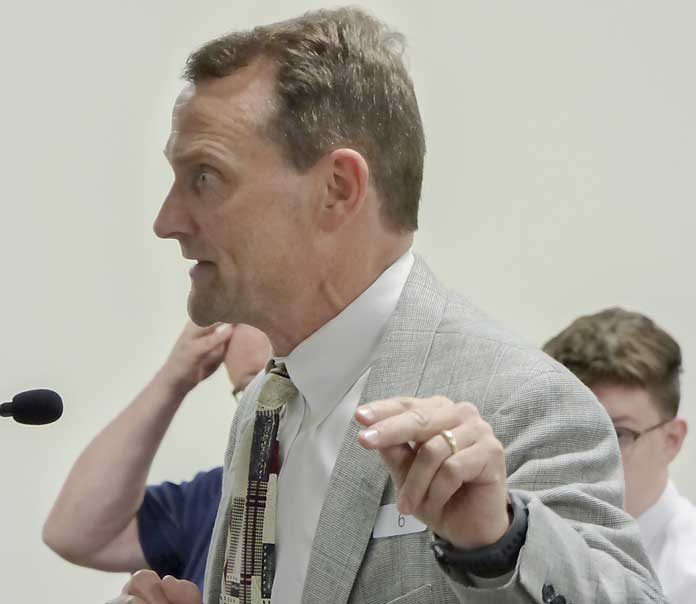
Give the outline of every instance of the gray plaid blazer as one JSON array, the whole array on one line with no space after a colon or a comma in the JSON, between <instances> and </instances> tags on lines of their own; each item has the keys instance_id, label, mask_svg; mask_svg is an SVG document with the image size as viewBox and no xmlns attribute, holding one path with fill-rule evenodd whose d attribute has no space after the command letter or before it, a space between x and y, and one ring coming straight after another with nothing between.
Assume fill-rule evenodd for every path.
<instances>
[{"instance_id":1,"label":"gray plaid blazer","mask_svg":"<svg viewBox=\"0 0 696 604\"><path fill-rule=\"evenodd\" d=\"M509 485L528 503L529 515L528 534L513 575L503 586L466 586L452 582L438 566L431 551L429 531L376 539L371 535L379 507L395 501L395 490L379 455L357 445L358 424L353 420L348 429L330 481L313 545L301 604L457 604L564 602L579 604L665 602L641 545L635 523L621 510L623 493L620 456L611 422L593 395L566 369L496 324L477 308L439 283L421 258L417 257L397 307L387 327L362 397L362 403L399 395L425 397L437 394L475 403L505 447ZM225 545L225 534L231 482L228 475L238 433L252 419L260 383L246 394L234 418L226 457L222 499L211 542L205 584L205 604L218 604Z\"/></svg>"}]
</instances>

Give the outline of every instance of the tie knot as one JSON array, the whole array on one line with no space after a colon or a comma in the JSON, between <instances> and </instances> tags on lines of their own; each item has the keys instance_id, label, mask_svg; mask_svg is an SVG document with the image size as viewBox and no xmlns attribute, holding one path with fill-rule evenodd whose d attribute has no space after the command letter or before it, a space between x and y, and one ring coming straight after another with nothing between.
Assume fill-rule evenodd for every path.
<instances>
[{"instance_id":1,"label":"tie knot","mask_svg":"<svg viewBox=\"0 0 696 604\"><path fill-rule=\"evenodd\" d=\"M290 378L284 363L273 360L275 359L270 359L267 364L266 369L266 373L271 373L279 375L286 378Z\"/></svg>"},{"instance_id":2,"label":"tie knot","mask_svg":"<svg viewBox=\"0 0 696 604\"><path fill-rule=\"evenodd\" d=\"M286 370L284 364L277 364L268 370L265 382L262 388L257 401L257 411L272 411L280 408L297 394L297 389L289 378Z\"/></svg>"}]
</instances>

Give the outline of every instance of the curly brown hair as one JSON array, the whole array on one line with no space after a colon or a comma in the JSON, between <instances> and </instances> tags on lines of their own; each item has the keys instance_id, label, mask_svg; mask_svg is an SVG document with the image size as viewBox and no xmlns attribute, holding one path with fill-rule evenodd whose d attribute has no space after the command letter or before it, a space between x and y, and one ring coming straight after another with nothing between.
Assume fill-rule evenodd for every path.
<instances>
[{"instance_id":1,"label":"curly brown hair","mask_svg":"<svg viewBox=\"0 0 696 604\"><path fill-rule=\"evenodd\" d=\"M617 307L604 310L595 314L580 317L544 345L543 350L570 370L589 387L600 384L617 384L641 387L647 390L665 419L677 416L680 400L680 375L682 368L682 356L679 344L666 332L644 315Z\"/></svg>"}]
</instances>

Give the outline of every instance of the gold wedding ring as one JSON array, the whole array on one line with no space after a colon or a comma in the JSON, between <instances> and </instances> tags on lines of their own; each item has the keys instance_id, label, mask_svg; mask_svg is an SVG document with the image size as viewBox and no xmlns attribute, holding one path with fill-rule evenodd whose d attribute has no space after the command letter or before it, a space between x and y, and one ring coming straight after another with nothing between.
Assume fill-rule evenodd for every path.
<instances>
[{"instance_id":1,"label":"gold wedding ring","mask_svg":"<svg viewBox=\"0 0 696 604\"><path fill-rule=\"evenodd\" d=\"M449 446L451 451L451 455L455 455L458 451L456 438L451 430L442 430L439 434L444 438Z\"/></svg>"}]
</instances>

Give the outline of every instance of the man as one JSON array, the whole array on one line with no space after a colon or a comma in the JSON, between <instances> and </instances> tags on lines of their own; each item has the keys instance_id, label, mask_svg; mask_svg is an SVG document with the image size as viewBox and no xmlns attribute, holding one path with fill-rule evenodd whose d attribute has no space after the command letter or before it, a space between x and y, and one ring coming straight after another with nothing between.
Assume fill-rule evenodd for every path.
<instances>
[{"instance_id":1,"label":"man","mask_svg":"<svg viewBox=\"0 0 696 604\"><path fill-rule=\"evenodd\" d=\"M94 439L75 463L44 526L43 537L48 546L70 562L97 569L121 572L134 572L143 568L152 568L162 577L168 574L192 581L202 588L206 558L221 492L222 468L198 473L192 481L176 484L169 482L145 488L150 465L170 423L189 391L210 375L224 362L235 391L241 391L264 366L270 355L270 346L264 334L247 325L215 325L203 329L189 322L182 332L165 363L141 394Z\"/></svg>"},{"instance_id":2,"label":"man","mask_svg":"<svg viewBox=\"0 0 696 604\"><path fill-rule=\"evenodd\" d=\"M670 602L690 602L696 592L696 508L685 498L681 496L669 479L668 467L680 450L687 432L687 422L678 415L680 399L681 350L677 342L645 315L612 307L595 314L578 318L545 345L544 350L575 373L594 393L607 411L614 424L622 456L626 486L625 508L637 520L647 552L666 593Z\"/></svg>"},{"instance_id":3,"label":"man","mask_svg":"<svg viewBox=\"0 0 696 604\"><path fill-rule=\"evenodd\" d=\"M250 323L268 335L276 355L265 374L251 383L234 419L224 467L223 493L206 570L205 602L294 604L546 602L664 602L639 543L637 529L620 507L622 498L620 457L611 425L596 400L570 373L495 324L465 300L443 287L410 248L416 228L424 155L424 137L413 86L403 64L400 36L357 9L310 12L300 18L223 37L203 46L188 59L187 84L175 103L166 151L175 179L155 222L156 235L178 240L184 257L194 260L188 313L199 326L221 321ZM138 572L115 602L201 604L195 585Z\"/></svg>"}]
</instances>

